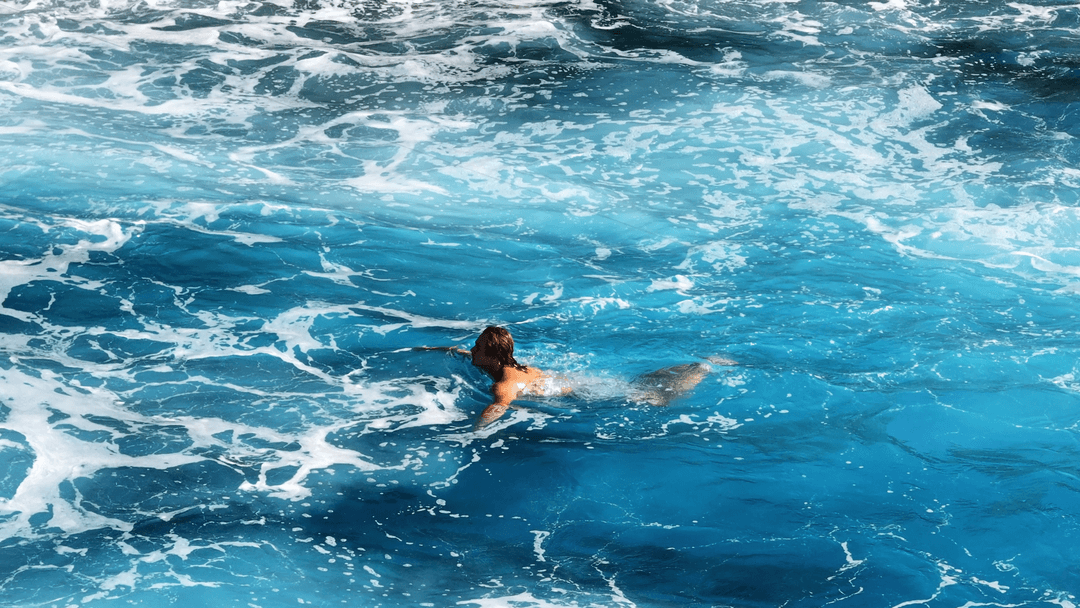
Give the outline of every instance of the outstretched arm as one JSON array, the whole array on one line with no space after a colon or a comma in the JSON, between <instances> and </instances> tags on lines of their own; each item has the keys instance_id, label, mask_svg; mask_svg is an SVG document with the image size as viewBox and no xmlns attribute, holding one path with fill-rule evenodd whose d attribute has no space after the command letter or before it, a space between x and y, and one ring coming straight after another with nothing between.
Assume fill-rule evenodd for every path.
<instances>
[{"instance_id":1,"label":"outstretched arm","mask_svg":"<svg viewBox=\"0 0 1080 608\"><path fill-rule=\"evenodd\" d=\"M448 352L451 354L459 354L467 357L471 356L471 351L469 350L458 347L434 347L422 346L420 347L414 347L413 350L440 351Z\"/></svg>"}]
</instances>

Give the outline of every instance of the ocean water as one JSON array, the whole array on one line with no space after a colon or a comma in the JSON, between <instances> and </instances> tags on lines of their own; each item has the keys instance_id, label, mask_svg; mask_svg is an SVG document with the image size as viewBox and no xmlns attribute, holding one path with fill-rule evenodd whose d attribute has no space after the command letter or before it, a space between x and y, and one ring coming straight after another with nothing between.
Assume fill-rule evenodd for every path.
<instances>
[{"instance_id":1,"label":"ocean water","mask_svg":"<svg viewBox=\"0 0 1080 608\"><path fill-rule=\"evenodd\" d=\"M600 0L480 2L401 0L1 0L0 10L0 606L314 606L514 608L660 607L1076 607L1080 584L1080 4L1061 1ZM509 327L521 361L576 378L587 389L567 397L527 403L480 431L473 424L490 399L488 379L465 360L416 346L466 346L490 323ZM663 408L636 403L624 389L635 375L708 357L727 357L693 392Z\"/></svg>"}]
</instances>

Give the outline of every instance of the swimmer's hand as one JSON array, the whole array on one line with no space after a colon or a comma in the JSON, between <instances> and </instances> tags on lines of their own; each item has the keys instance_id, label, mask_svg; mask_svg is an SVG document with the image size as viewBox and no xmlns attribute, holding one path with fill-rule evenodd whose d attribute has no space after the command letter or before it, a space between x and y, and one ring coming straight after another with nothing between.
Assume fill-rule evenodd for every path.
<instances>
[{"instance_id":1,"label":"swimmer's hand","mask_svg":"<svg viewBox=\"0 0 1080 608\"><path fill-rule=\"evenodd\" d=\"M474 429L479 430L499 419L506 411L510 406L507 404L492 404L485 409L481 414Z\"/></svg>"}]
</instances>

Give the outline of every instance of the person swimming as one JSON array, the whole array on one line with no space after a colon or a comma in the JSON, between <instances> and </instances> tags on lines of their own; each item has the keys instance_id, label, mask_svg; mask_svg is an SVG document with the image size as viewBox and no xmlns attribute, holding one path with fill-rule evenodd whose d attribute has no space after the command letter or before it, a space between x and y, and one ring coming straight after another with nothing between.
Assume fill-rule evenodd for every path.
<instances>
[{"instance_id":1,"label":"person swimming","mask_svg":"<svg viewBox=\"0 0 1080 608\"><path fill-rule=\"evenodd\" d=\"M514 358L514 341L509 331L502 327L489 326L480 335L470 350L454 347L421 347L425 350L444 350L471 357L473 365L481 369L492 378L492 402L481 414L476 428L485 426L501 417L515 400L569 395L573 390L574 384L568 377L549 374L537 368L521 364ZM665 407L674 399L690 391L713 370L706 363L690 363L668 367L639 376L632 381L629 396L632 401ZM730 365L735 363L726 359L714 359L719 364Z\"/></svg>"}]
</instances>

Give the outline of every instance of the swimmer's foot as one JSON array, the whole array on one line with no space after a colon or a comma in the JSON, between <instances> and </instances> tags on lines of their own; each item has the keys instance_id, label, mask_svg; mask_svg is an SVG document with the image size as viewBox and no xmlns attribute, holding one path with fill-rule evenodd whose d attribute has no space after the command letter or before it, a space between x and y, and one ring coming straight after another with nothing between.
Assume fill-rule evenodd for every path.
<instances>
[{"instance_id":1,"label":"swimmer's foot","mask_svg":"<svg viewBox=\"0 0 1080 608\"><path fill-rule=\"evenodd\" d=\"M637 389L631 397L635 400L658 406L666 406L673 400L692 390L698 384L713 370L710 365L702 363L694 363L673 366L638 376L633 383Z\"/></svg>"},{"instance_id":2,"label":"swimmer's foot","mask_svg":"<svg viewBox=\"0 0 1080 608\"><path fill-rule=\"evenodd\" d=\"M738 365L738 362L734 360L723 356L715 355L713 356L705 357L705 360L715 365L724 366L734 366Z\"/></svg>"}]
</instances>

